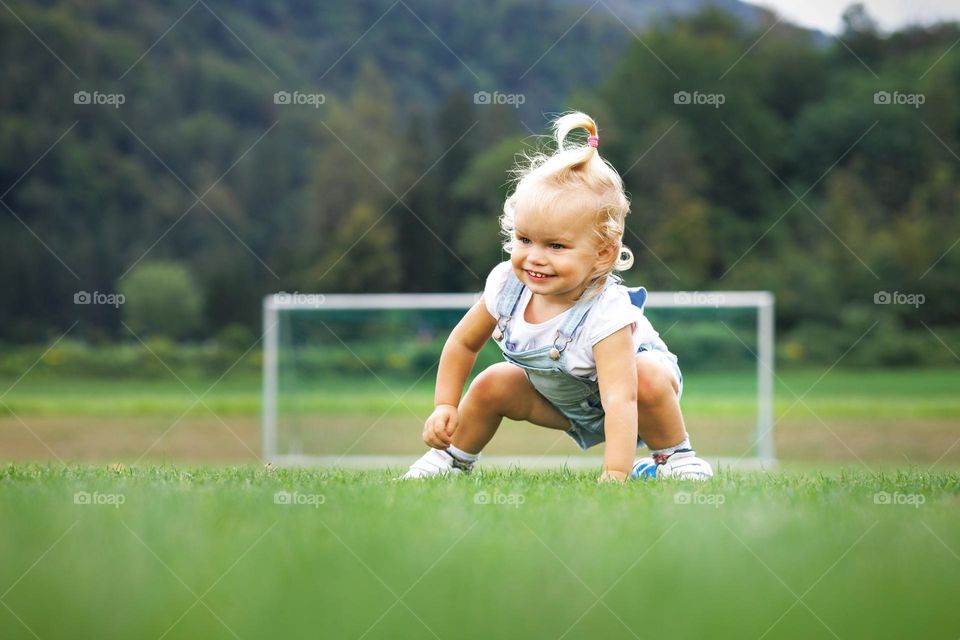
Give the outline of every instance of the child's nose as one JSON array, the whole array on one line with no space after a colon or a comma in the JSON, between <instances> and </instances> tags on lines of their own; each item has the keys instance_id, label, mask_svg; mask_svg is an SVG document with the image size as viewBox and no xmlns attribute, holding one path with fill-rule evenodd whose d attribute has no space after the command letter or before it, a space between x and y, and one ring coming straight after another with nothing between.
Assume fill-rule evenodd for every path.
<instances>
[{"instance_id":1,"label":"child's nose","mask_svg":"<svg viewBox=\"0 0 960 640\"><path fill-rule=\"evenodd\" d=\"M528 254L529 259L533 262L540 263L545 263L545 253L542 247L535 244L530 247Z\"/></svg>"}]
</instances>

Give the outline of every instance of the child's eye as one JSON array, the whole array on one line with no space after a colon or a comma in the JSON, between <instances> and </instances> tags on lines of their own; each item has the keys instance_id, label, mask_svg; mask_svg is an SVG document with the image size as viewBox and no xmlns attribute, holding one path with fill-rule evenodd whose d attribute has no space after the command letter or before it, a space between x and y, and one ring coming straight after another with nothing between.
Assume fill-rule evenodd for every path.
<instances>
[{"instance_id":1,"label":"child's eye","mask_svg":"<svg viewBox=\"0 0 960 640\"><path fill-rule=\"evenodd\" d=\"M522 244L530 244L531 241L528 238L524 237L518 237L517 240Z\"/></svg>"},{"instance_id":2,"label":"child's eye","mask_svg":"<svg viewBox=\"0 0 960 640\"><path fill-rule=\"evenodd\" d=\"M564 249L565 245L558 243L552 243L549 245L551 249Z\"/></svg>"}]
</instances>

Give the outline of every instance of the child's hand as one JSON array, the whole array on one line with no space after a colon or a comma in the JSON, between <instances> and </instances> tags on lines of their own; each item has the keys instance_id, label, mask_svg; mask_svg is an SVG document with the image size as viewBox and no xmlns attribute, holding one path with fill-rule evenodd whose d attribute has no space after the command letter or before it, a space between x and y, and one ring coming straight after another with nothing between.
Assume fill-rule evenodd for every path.
<instances>
[{"instance_id":1,"label":"child's hand","mask_svg":"<svg viewBox=\"0 0 960 640\"><path fill-rule=\"evenodd\" d=\"M615 482L624 483L628 475L620 471L605 470L598 479L598 483Z\"/></svg>"},{"instance_id":2,"label":"child's hand","mask_svg":"<svg viewBox=\"0 0 960 640\"><path fill-rule=\"evenodd\" d=\"M457 428L458 420L458 409L452 405L442 404L437 406L426 422L423 431L423 440L428 446L438 449L446 449L451 443L453 434Z\"/></svg>"}]
</instances>

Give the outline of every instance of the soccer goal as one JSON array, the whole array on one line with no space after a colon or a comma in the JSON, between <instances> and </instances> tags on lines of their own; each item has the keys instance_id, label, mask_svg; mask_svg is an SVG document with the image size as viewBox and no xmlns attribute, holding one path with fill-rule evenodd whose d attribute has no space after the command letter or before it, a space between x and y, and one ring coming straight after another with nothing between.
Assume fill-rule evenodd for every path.
<instances>
[{"instance_id":1,"label":"soccer goal","mask_svg":"<svg viewBox=\"0 0 960 640\"><path fill-rule=\"evenodd\" d=\"M478 300L480 294L333 294L277 293L264 298L262 444L264 458L278 465L315 465L348 468L403 468L422 453L421 428L432 408L436 369L445 339L467 309ZM722 467L767 468L775 464L773 405L774 351L774 296L766 291L680 292L650 292L643 309L672 351L677 354L684 377L683 412L698 455ZM522 468L600 467L602 445L582 453L564 432L505 421L483 455L483 466L518 466ZM492 339L479 355L472 375L503 358Z\"/></svg>"}]
</instances>

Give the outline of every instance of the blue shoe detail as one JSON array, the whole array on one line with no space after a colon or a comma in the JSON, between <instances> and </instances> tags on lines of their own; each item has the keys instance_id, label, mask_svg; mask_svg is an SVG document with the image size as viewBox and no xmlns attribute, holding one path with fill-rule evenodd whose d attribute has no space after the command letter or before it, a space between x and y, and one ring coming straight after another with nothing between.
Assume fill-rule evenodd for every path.
<instances>
[{"instance_id":1,"label":"blue shoe detail","mask_svg":"<svg viewBox=\"0 0 960 640\"><path fill-rule=\"evenodd\" d=\"M657 466L652 458L643 458L636 462L629 476L630 479L638 479L647 480L656 478L657 470Z\"/></svg>"}]
</instances>

